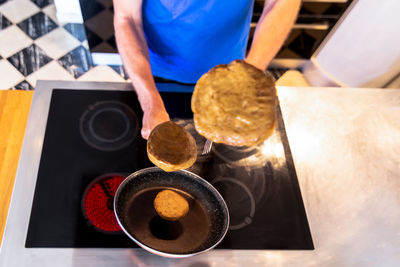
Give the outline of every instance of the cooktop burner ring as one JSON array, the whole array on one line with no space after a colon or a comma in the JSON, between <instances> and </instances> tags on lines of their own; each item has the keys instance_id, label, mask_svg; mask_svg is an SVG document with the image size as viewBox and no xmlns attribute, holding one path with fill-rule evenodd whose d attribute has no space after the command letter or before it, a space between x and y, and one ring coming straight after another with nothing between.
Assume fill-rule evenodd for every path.
<instances>
[{"instance_id":1,"label":"cooktop burner ring","mask_svg":"<svg viewBox=\"0 0 400 267\"><path fill-rule=\"evenodd\" d=\"M119 225L114 215L113 204L114 197L119 185L127 177L119 174L104 174L94 179L86 188L82 198L81 206L83 215L89 225L100 232L108 234L122 234L122 230Z\"/></svg>"},{"instance_id":2,"label":"cooktop burner ring","mask_svg":"<svg viewBox=\"0 0 400 267\"><path fill-rule=\"evenodd\" d=\"M129 131L130 125L126 114L121 111L120 109L116 108L104 108L100 110L96 110L96 112L90 117L89 124L89 129L91 134L97 139L103 142L112 143L112 142L116 142L124 138ZM115 137L108 138L104 138L100 135L97 134L95 129L94 128L94 124L95 119L101 115L101 113L107 112L111 112L109 111L121 114L121 117L125 123L125 127L120 135Z\"/></svg>"},{"instance_id":3,"label":"cooktop burner ring","mask_svg":"<svg viewBox=\"0 0 400 267\"><path fill-rule=\"evenodd\" d=\"M215 186L215 184L220 183L225 183L227 182L232 183L240 187L247 194L250 201L250 211L248 215L249 216L245 216L242 222L234 225L230 224L229 229L230 230L238 230L247 226L248 225L252 223L255 212L255 207L256 205L255 200L252 193L251 192L245 184L235 179L226 177L221 177L211 182L212 185L217 188L217 189L221 194L224 197L224 194L219 191L217 186ZM230 205L227 203L229 210L230 206ZM224 198L225 200L226 201L228 200ZM231 222L229 223L232 223L232 219Z\"/></svg>"},{"instance_id":4,"label":"cooktop burner ring","mask_svg":"<svg viewBox=\"0 0 400 267\"><path fill-rule=\"evenodd\" d=\"M139 124L137 116L131 108L122 102L114 101L100 101L89 107L83 114L80 119L80 132L82 137L86 143L97 150L106 151L114 151L119 150L129 145L136 137L139 131Z\"/></svg>"}]
</instances>

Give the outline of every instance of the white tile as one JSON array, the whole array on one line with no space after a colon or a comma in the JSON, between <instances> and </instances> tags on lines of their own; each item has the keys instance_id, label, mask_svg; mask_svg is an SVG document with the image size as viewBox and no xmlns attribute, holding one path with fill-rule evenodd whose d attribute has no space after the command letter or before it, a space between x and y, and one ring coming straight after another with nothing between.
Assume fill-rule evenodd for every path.
<instances>
[{"instance_id":1,"label":"white tile","mask_svg":"<svg viewBox=\"0 0 400 267\"><path fill-rule=\"evenodd\" d=\"M12 1L9 1L4 4L0 7L0 12L4 14L8 19L14 23L18 23L38 12L40 10L35 4L28 0L22 0L14 1L16 0Z\"/></svg>"},{"instance_id":2,"label":"white tile","mask_svg":"<svg viewBox=\"0 0 400 267\"><path fill-rule=\"evenodd\" d=\"M108 39L114 35L114 30L112 20L113 22L113 15L110 11L106 9L96 15L88 20L85 21L85 25L91 30L104 40Z\"/></svg>"},{"instance_id":3,"label":"white tile","mask_svg":"<svg viewBox=\"0 0 400 267\"><path fill-rule=\"evenodd\" d=\"M15 85L19 83L23 80L24 80L24 76L11 64L6 60L4 60L6 59L0 60L0 74L1 72L0 79L0 89L9 89L13 87Z\"/></svg>"},{"instance_id":4,"label":"white tile","mask_svg":"<svg viewBox=\"0 0 400 267\"><path fill-rule=\"evenodd\" d=\"M0 31L0 55L1 55L5 58L6 58L27 47L32 43L32 39L30 38L21 30L15 25L12 25L4 30Z\"/></svg>"},{"instance_id":5,"label":"white tile","mask_svg":"<svg viewBox=\"0 0 400 267\"><path fill-rule=\"evenodd\" d=\"M125 82L125 80L117 73L114 70L107 66L96 66L96 67L90 70L86 73L77 79L80 81L95 81L114 82Z\"/></svg>"},{"instance_id":6,"label":"white tile","mask_svg":"<svg viewBox=\"0 0 400 267\"><path fill-rule=\"evenodd\" d=\"M60 23L57 18L56 14L57 12L56 8L54 4L51 4L42 9L43 13L44 13L48 16L55 22L58 24L60 24Z\"/></svg>"},{"instance_id":7,"label":"white tile","mask_svg":"<svg viewBox=\"0 0 400 267\"><path fill-rule=\"evenodd\" d=\"M57 59L69 52L75 48L80 45L80 42L70 34L63 28L57 28L49 33L36 40L35 39L35 43L46 52L46 54L55 59Z\"/></svg>"},{"instance_id":8,"label":"white tile","mask_svg":"<svg viewBox=\"0 0 400 267\"><path fill-rule=\"evenodd\" d=\"M69 81L74 80L74 77L69 74L57 61L53 61L41 68L37 71L26 77L26 79L34 88L36 85L37 80L65 80Z\"/></svg>"},{"instance_id":9,"label":"white tile","mask_svg":"<svg viewBox=\"0 0 400 267\"><path fill-rule=\"evenodd\" d=\"M82 42L82 46L89 50L89 48L88 41L86 40Z\"/></svg>"}]
</instances>

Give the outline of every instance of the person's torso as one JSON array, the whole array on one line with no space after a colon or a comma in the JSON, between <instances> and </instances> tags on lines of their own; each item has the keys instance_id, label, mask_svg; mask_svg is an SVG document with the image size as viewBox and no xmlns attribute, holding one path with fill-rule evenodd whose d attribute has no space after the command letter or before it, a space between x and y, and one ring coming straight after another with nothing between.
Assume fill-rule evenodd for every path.
<instances>
[{"instance_id":1,"label":"person's torso","mask_svg":"<svg viewBox=\"0 0 400 267\"><path fill-rule=\"evenodd\" d=\"M245 53L254 0L143 0L143 26L149 49L150 58L153 74L165 78L188 83L195 83L200 76L216 65L228 63L235 59L242 59Z\"/></svg>"}]
</instances>

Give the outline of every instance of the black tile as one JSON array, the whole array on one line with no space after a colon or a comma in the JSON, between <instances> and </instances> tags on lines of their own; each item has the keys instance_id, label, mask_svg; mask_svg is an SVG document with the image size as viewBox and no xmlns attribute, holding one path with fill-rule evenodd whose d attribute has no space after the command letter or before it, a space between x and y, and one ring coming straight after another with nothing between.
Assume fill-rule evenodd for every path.
<instances>
[{"instance_id":1,"label":"black tile","mask_svg":"<svg viewBox=\"0 0 400 267\"><path fill-rule=\"evenodd\" d=\"M12 25L12 21L11 23L4 15L0 13L0 31L6 28L11 25Z\"/></svg>"},{"instance_id":2,"label":"black tile","mask_svg":"<svg viewBox=\"0 0 400 267\"><path fill-rule=\"evenodd\" d=\"M53 30L58 27L58 25L46 15L42 12L40 12L36 14L16 25L30 37L34 40Z\"/></svg>"},{"instance_id":3,"label":"black tile","mask_svg":"<svg viewBox=\"0 0 400 267\"><path fill-rule=\"evenodd\" d=\"M90 47L90 52L93 53L118 53L118 51L114 48L109 45L105 41L94 47Z\"/></svg>"},{"instance_id":4,"label":"black tile","mask_svg":"<svg viewBox=\"0 0 400 267\"><path fill-rule=\"evenodd\" d=\"M112 7L113 5L113 0L103 0L99 2L99 3L108 8Z\"/></svg>"},{"instance_id":5,"label":"black tile","mask_svg":"<svg viewBox=\"0 0 400 267\"><path fill-rule=\"evenodd\" d=\"M80 0L81 11L84 22L85 21L91 18L99 13L105 9L105 7L94 0Z\"/></svg>"},{"instance_id":6,"label":"black tile","mask_svg":"<svg viewBox=\"0 0 400 267\"><path fill-rule=\"evenodd\" d=\"M32 45L20 51L8 58L8 61L16 68L25 76L27 76L40 68L51 61L53 59L46 55L44 51L39 47L32 43Z\"/></svg>"},{"instance_id":7,"label":"black tile","mask_svg":"<svg viewBox=\"0 0 400 267\"><path fill-rule=\"evenodd\" d=\"M48 5L53 3L53 0L30 0L34 3L39 7L42 8L46 7Z\"/></svg>"},{"instance_id":8,"label":"black tile","mask_svg":"<svg viewBox=\"0 0 400 267\"><path fill-rule=\"evenodd\" d=\"M21 82L13 87L13 89L22 90L32 90L34 89L31 85L30 83L25 80Z\"/></svg>"},{"instance_id":9,"label":"black tile","mask_svg":"<svg viewBox=\"0 0 400 267\"><path fill-rule=\"evenodd\" d=\"M85 27L86 35L89 46L90 51L91 50L98 45L103 42L102 38L101 38L87 27Z\"/></svg>"},{"instance_id":10,"label":"black tile","mask_svg":"<svg viewBox=\"0 0 400 267\"><path fill-rule=\"evenodd\" d=\"M72 35L81 42L82 42L87 39L86 38L85 30L83 24L79 23L69 23L65 25L64 28L65 29Z\"/></svg>"},{"instance_id":11,"label":"black tile","mask_svg":"<svg viewBox=\"0 0 400 267\"><path fill-rule=\"evenodd\" d=\"M76 78L80 77L81 75L85 73L89 70L94 67L91 56L88 50L82 46L79 46L59 59L58 60L59 63L69 72Z\"/></svg>"},{"instance_id":12,"label":"black tile","mask_svg":"<svg viewBox=\"0 0 400 267\"><path fill-rule=\"evenodd\" d=\"M315 45L316 40L315 38L309 35L303 31L300 35L291 42L287 47L295 52L305 58L310 58L312 54L314 43Z\"/></svg>"},{"instance_id":13,"label":"black tile","mask_svg":"<svg viewBox=\"0 0 400 267\"><path fill-rule=\"evenodd\" d=\"M129 78L123 66L124 65L107 65L110 67L116 72L123 78L126 80Z\"/></svg>"},{"instance_id":14,"label":"black tile","mask_svg":"<svg viewBox=\"0 0 400 267\"><path fill-rule=\"evenodd\" d=\"M113 48L117 50L116 39L115 41L115 36L113 36L107 40L107 43L111 45Z\"/></svg>"}]
</instances>

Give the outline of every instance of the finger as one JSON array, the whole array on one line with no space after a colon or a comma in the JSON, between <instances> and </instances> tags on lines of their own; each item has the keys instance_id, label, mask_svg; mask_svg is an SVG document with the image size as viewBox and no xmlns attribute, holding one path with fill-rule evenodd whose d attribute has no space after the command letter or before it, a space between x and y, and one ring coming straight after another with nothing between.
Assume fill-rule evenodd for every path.
<instances>
[{"instance_id":1,"label":"finger","mask_svg":"<svg viewBox=\"0 0 400 267\"><path fill-rule=\"evenodd\" d=\"M143 139L147 140L149 136L150 132L150 130L142 128L141 133Z\"/></svg>"}]
</instances>

